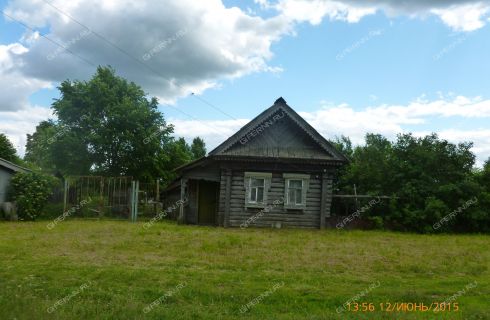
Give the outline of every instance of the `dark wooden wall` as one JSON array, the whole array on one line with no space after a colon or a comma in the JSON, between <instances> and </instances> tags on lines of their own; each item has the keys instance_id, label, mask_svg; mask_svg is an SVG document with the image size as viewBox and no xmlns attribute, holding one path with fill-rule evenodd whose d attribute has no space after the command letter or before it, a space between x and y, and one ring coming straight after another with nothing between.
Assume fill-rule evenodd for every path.
<instances>
[{"instance_id":1,"label":"dark wooden wall","mask_svg":"<svg viewBox=\"0 0 490 320\"><path fill-rule=\"evenodd\" d=\"M203 168L186 173L188 202L184 208L185 222L189 224L198 224L198 182L203 178L213 181L219 181L219 197L216 221L216 225L228 227L239 227L251 217L260 212L263 208L245 208L245 190L244 175L246 171L272 173L271 187L268 191L268 204L272 206L268 212L264 212L256 221L249 224L249 226L262 227L271 227L279 221L283 227L319 228L325 226L325 221L330 215L332 196L332 181L334 168L323 165L319 166L262 163L226 161L221 161L217 178L215 166L208 172ZM285 190L285 181L283 177L283 173L294 173L309 174L310 178L306 198L306 210L293 210L285 209L282 202ZM179 188L175 188L169 195L165 202L171 204L179 199ZM274 205L274 200L282 203Z\"/></svg>"},{"instance_id":2,"label":"dark wooden wall","mask_svg":"<svg viewBox=\"0 0 490 320\"><path fill-rule=\"evenodd\" d=\"M277 222L281 223L283 227L293 227L316 228L320 228L321 210L324 209L324 217L329 216L332 190L331 177L329 174L325 174L326 178L325 187L324 204L322 208L322 187L323 181L321 172L311 172L308 190L306 200L306 210L286 210L282 202L285 190L285 181L283 177L283 173L296 173L288 169L287 171L263 171L272 173L271 187L268 192L268 204L272 206L269 212L264 212L255 222L248 224L251 226L266 227L270 227ZM244 175L245 171L255 171L253 170L238 170L224 169L222 173L219 208L219 217L220 225L235 227L239 227L251 217L264 210L260 208L245 208L245 194ZM229 176L230 186L229 203L225 194L227 190L226 186L227 176ZM281 202L273 206L274 201ZM229 208L227 211L227 202Z\"/></svg>"},{"instance_id":3,"label":"dark wooden wall","mask_svg":"<svg viewBox=\"0 0 490 320\"><path fill-rule=\"evenodd\" d=\"M198 181L196 180L189 180L187 185L188 189L188 202L185 208L185 222L189 224L197 224L198 222Z\"/></svg>"}]
</instances>

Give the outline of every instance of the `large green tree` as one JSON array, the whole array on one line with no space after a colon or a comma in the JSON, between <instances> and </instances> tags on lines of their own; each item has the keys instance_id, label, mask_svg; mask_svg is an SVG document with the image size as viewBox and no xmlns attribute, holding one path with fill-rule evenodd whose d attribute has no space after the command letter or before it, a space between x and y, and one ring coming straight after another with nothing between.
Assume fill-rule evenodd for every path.
<instances>
[{"instance_id":1,"label":"large green tree","mask_svg":"<svg viewBox=\"0 0 490 320\"><path fill-rule=\"evenodd\" d=\"M393 223L398 224L400 228L427 232L432 230L432 224L460 206L465 202L477 195L479 191L479 185L473 181L472 169L475 163L475 156L471 151L472 143L466 143L454 144L439 138L435 133L424 137L417 138L410 134L399 135L393 147L392 160L393 174L393 191L399 198L394 205L394 214L391 218ZM445 225L449 228L457 223L458 219L462 219L463 215ZM475 207L463 213L468 215Z\"/></svg>"},{"instance_id":2,"label":"large green tree","mask_svg":"<svg viewBox=\"0 0 490 320\"><path fill-rule=\"evenodd\" d=\"M51 120L43 121L38 124L34 133L32 134L27 134L26 152L25 153L24 160L29 163L36 165L39 168L47 172L52 173L56 171L55 161L59 160L54 157L52 153L54 150L50 148L50 144L57 132L57 125Z\"/></svg>"},{"instance_id":3,"label":"large green tree","mask_svg":"<svg viewBox=\"0 0 490 320\"><path fill-rule=\"evenodd\" d=\"M141 87L116 75L114 69L107 67L99 67L95 75L88 81L63 81L59 87L61 97L53 103L52 108L58 120L41 123L34 134L29 136L26 151L26 159L43 168L60 172L65 175L96 174L112 176L129 175L141 180L149 180L169 176L169 172L175 167L191 160L191 153L189 147L183 149L180 141L171 137L173 126L166 123L162 113L157 110L158 102L156 98L148 98ZM185 156L173 156L172 152L181 149Z\"/></svg>"}]
</instances>

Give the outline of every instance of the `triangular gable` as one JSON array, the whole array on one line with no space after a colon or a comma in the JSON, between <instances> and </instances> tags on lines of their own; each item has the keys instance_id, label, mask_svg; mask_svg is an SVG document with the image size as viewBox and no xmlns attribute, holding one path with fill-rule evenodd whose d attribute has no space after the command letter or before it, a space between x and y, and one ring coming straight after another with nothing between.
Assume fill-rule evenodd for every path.
<instances>
[{"instance_id":1,"label":"triangular gable","mask_svg":"<svg viewBox=\"0 0 490 320\"><path fill-rule=\"evenodd\" d=\"M252 120L224 142L209 153L210 156L229 155L247 155L247 150L251 151L252 155L261 155L253 152L255 146L259 146L267 140L267 135L274 135L274 130L278 130L279 125L274 129L275 123L280 123L285 121L289 121L288 125L294 131L294 135L290 135L289 140L286 137L283 141L285 146L292 139L297 139L297 142L302 144L305 149L316 149L315 152L309 152L308 158L313 158L334 160L343 162L347 161L344 155L335 149L330 142L322 136L298 114L292 108L288 106L285 100L281 97L275 101L274 105L267 109ZM277 157L283 157L287 150L282 150L283 154L277 152Z\"/></svg>"}]
</instances>

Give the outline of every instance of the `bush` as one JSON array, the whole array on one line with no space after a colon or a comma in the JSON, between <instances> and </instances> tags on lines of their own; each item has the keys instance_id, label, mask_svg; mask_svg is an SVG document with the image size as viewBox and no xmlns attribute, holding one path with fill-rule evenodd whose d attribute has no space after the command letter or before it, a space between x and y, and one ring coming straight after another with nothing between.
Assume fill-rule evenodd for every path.
<instances>
[{"instance_id":1,"label":"bush","mask_svg":"<svg viewBox=\"0 0 490 320\"><path fill-rule=\"evenodd\" d=\"M9 195L11 199L17 203L17 212L20 220L35 220L41 213L49 197L52 193L52 190L55 182L55 178L37 173L33 172L27 173L18 173L13 176L10 183L10 191Z\"/></svg>"},{"instance_id":2,"label":"bush","mask_svg":"<svg viewBox=\"0 0 490 320\"><path fill-rule=\"evenodd\" d=\"M371 221L373 229L383 229L384 226L383 217L379 216L371 216L367 218L369 219L367 220Z\"/></svg>"}]
</instances>

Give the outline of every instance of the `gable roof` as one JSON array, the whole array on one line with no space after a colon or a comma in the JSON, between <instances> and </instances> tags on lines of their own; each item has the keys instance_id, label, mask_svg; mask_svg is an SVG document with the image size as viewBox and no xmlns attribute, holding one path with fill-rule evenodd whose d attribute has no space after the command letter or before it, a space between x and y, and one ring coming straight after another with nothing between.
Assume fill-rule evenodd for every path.
<instances>
[{"instance_id":1,"label":"gable roof","mask_svg":"<svg viewBox=\"0 0 490 320\"><path fill-rule=\"evenodd\" d=\"M32 171L28 169L20 166L4 159L2 158L0 158L0 167L7 169L10 171L15 172L29 172Z\"/></svg>"},{"instance_id":2,"label":"gable roof","mask_svg":"<svg viewBox=\"0 0 490 320\"><path fill-rule=\"evenodd\" d=\"M237 132L209 153L209 156L217 156L221 155L236 144L250 132L261 125L265 121L276 113L282 111L302 130L310 137L326 152L331 155L333 161L348 162L347 158L340 152L297 113L290 107L282 97L279 97L273 105L264 111L244 126Z\"/></svg>"}]
</instances>

